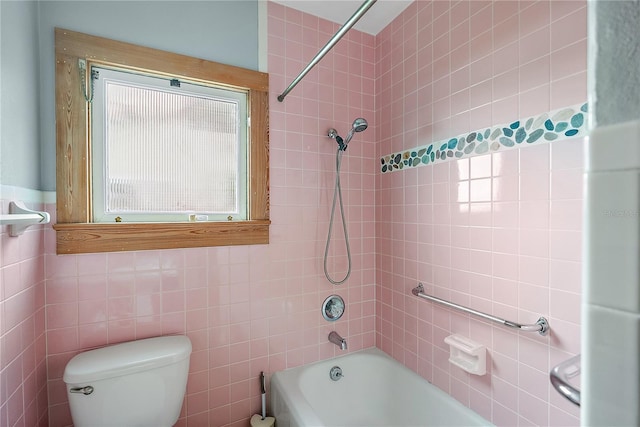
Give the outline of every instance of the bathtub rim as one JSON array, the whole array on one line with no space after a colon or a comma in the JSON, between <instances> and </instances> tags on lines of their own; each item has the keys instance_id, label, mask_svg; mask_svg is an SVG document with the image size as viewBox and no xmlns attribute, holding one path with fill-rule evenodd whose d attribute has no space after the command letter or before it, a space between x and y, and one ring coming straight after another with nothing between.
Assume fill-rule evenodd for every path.
<instances>
[{"instance_id":1,"label":"bathtub rim","mask_svg":"<svg viewBox=\"0 0 640 427\"><path fill-rule=\"evenodd\" d=\"M437 396L450 399L451 403L466 412L471 412L470 416L479 422L484 421L480 425L493 426L494 424L438 387L398 361L388 354L377 347L371 347L364 349L303 365L274 372L271 377L270 386L270 399L274 398L274 387L280 390L279 395L284 402L289 412L293 426L324 426L323 422L316 415L312 405L307 400L302 393L283 393L282 390L289 388L293 390L300 389L298 382L300 371L321 364L339 364L341 359L356 355L367 355L386 359L398 369L404 371L425 381L433 388L429 391ZM270 400L272 411L273 411L273 400Z\"/></svg>"},{"instance_id":2,"label":"bathtub rim","mask_svg":"<svg viewBox=\"0 0 640 427\"><path fill-rule=\"evenodd\" d=\"M317 417L313 407L304 396L303 393L284 393L283 390L288 389L299 389L300 387L297 382L301 374L301 371L322 364L339 364L341 360L347 357L357 355L370 355L385 358L396 364L400 367L409 371L414 375L418 375L381 350L376 347L371 347L321 360L311 363L274 372L271 377L270 386L270 399L275 397L274 388L280 389L279 395L284 402L291 415L295 420L295 425L306 426L322 426L325 424ZM273 400L270 400L271 407L273 412ZM277 419L277 415L273 414Z\"/></svg>"}]
</instances>

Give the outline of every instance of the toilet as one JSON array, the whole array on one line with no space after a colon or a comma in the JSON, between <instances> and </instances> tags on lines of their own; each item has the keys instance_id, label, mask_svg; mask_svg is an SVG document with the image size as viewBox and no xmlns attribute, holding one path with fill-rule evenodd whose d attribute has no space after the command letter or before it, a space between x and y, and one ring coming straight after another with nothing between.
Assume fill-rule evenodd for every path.
<instances>
[{"instance_id":1,"label":"toilet","mask_svg":"<svg viewBox=\"0 0 640 427\"><path fill-rule=\"evenodd\" d=\"M71 359L66 366L63 377L65 383L74 427L134 427L172 427L178 420L186 390L190 354L192 349L190 340L185 336L165 336L122 343L80 353Z\"/></svg>"}]
</instances>

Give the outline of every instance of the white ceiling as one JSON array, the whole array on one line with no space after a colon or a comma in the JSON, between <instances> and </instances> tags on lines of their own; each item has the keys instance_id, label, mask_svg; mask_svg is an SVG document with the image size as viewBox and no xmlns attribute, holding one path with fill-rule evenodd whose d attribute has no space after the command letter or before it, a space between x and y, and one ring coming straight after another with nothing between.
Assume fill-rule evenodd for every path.
<instances>
[{"instance_id":1,"label":"white ceiling","mask_svg":"<svg viewBox=\"0 0 640 427\"><path fill-rule=\"evenodd\" d=\"M364 0L272 0L277 3L317 16L342 25L347 21L364 2ZM360 19L354 26L355 29L369 34L376 35L404 10L407 7L411 4L413 0L378 0Z\"/></svg>"}]
</instances>

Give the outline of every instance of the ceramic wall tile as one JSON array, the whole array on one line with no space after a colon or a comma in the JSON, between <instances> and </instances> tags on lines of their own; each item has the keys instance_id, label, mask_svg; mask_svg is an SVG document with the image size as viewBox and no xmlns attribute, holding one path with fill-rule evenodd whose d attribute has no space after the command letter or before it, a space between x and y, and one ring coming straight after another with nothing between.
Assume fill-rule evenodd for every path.
<instances>
[{"instance_id":1,"label":"ceramic wall tile","mask_svg":"<svg viewBox=\"0 0 640 427\"><path fill-rule=\"evenodd\" d=\"M397 175L427 169L433 173L418 175L419 211L434 215L417 223L418 247L429 248L417 276L434 295L470 305L474 308L530 324L543 314L551 323L551 338L515 332L480 321L453 322L459 315L418 300L419 350L417 372L498 425L580 425L579 412L555 396L548 380L549 359L556 354L567 356L580 350L581 228L585 140L588 110L586 100L586 21L581 21L586 9L584 1L565 6L551 2L521 3L513 2L469 3L469 29L464 23L448 28L442 23L468 5L438 2L417 17L418 26L434 38L430 49L417 50L420 77L417 90L429 108L418 105L418 122L431 127L417 130L424 138L413 138L412 129L386 126L386 117L401 114L394 106L411 95L384 89L393 81L385 79L399 63L383 59L393 57L393 49L403 43L388 32L378 34L378 85L382 101L376 115L380 118L379 143L378 218L390 222L388 229L400 227L408 207L401 201L409 189ZM409 317L393 310L398 291L408 294L414 285L413 274L378 264L379 283L377 345L405 364L413 351L395 334ZM472 334L487 346L492 357L491 374L485 378L459 377L441 349L443 336L452 333ZM408 263L406 244L378 245L379 259L401 259ZM409 41L416 29L403 26L403 16L395 21ZM468 57L455 50L442 48L447 44L470 48ZM413 62L403 62L405 76L412 73ZM471 383L469 391L463 386L466 379ZM419 193L428 187L429 196Z\"/></svg>"}]
</instances>

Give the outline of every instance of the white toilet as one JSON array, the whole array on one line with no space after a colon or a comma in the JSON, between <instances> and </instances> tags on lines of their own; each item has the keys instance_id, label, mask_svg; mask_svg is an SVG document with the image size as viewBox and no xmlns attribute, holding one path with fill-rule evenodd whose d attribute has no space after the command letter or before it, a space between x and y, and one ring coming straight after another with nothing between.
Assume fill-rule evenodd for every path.
<instances>
[{"instance_id":1,"label":"white toilet","mask_svg":"<svg viewBox=\"0 0 640 427\"><path fill-rule=\"evenodd\" d=\"M166 336L123 343L81 353L72 358L66 366L63 379L67 386L67 391L74 427L134 427L169 427L174 425L179 417L185 393L189 366L189 359L192 348L190 340L185 336Z\"/></svg>"}]
</instances>

